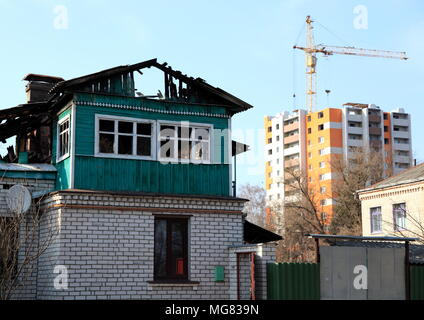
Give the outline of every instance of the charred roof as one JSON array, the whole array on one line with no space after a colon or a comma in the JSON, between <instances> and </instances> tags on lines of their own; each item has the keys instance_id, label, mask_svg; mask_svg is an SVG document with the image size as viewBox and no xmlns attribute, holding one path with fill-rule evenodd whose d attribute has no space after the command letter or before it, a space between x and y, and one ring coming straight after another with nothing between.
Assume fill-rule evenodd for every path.
<instances>
[{"instance_id":1,"label":"charred roof","mask_svg":"<svg viewBox=\"0 0 424 320\"><path fill-rule=\"evenodd\" d=\"M178 70L174 70L166 63L159 64L156 59L150 59L136 64L119 66L68 80L58 77L36 74L28 74L23 78L31 84L44 83L41 89L34 85L32 88L39 89L43 91L31 93L26 104L22 104L12 108L0 110L0 141L5 142L6 139L18 134L29 132L39 125L45 125L50 121L54 111L65 103L71 98L73 93L82 92L117 95L135 97L134 80L134 72L141 74L143 69L153 67L163 72L165 89L163 100L176 101L180 103L215 105L224 106L230 115L250 109L253 106L218 87L211 86L203 79L190 77ZM47 84L51 87L45 92ZM31 89L27 85L27 92ZM145 99L148 97L139 97Z\"/></svg>"}]
</instances>

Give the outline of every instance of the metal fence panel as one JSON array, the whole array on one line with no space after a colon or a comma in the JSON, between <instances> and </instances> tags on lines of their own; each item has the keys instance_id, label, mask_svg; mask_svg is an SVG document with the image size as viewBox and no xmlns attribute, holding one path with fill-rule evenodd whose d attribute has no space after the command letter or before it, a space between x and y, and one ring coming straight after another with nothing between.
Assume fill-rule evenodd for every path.
<instances>
[{"instance_id":1,"label":"metal fence panel","mask_svg":"<svg viewBox=\"0 0 424 320\"><path fill-rule=\"evenodd\" d=\"M319 264L301 263L269 263L267 266L267 297L271 300L320 300L319 269L320 269Z\"/></svg>"},{"instance_id":2,"label":"metal fence panel","mask_svg":"<svg viewBox=\"0 0 424 320\"><path fill-rule=\"evenodd\" d=\"M414 300L424 300L424 265L414 265L410 267L411 272L410 276L411 286L411 299Z\"/></svg>"},{"instance_id":3,"label":"metal fence panel","mask_svg":"<svg viewBox=\"0 0 424 320\"><path fill-rule=\"evenodd\" d=\"M335 299L358 300L367 299L367 290L359 290L354 287L354 280L357 275L354 272L355 267L361 265L366 266L367 262L366 248L356 247L324 247L320 247L321 265L321 299L326 300Z\"/></svg>"},{"instance_id":4,"label":"metal fence panel","mask_svg":"<svg viewBox=\"0 0 424 320\"><path fill-rule=\"evenodd\" d=\"M405 293L405 250L402 248L367 248L368 260L368 300L404 300L406 296Z\"/></svg>"}]
</instances>

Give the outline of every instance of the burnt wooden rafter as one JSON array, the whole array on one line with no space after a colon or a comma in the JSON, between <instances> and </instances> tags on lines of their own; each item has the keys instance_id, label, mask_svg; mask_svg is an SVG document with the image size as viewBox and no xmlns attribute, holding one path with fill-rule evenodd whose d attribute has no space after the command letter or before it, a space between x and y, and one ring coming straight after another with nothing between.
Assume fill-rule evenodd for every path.
<instances>
[{"instance_id":1,"label":"burnt wooden rafter","mask_svg":"<svg viewBox=\"0 0 424 320\"><path fill-rule=\"evenodd\" d=\"M5 143L5 140L15 135L20 134L24 134L29 132L38 128L42 125L48 125L51 120L51 115L48 113L38 113L40 114L25 116L27 117L13 119L9 119L4 123L1 124L0 139L1 142Z\"/></svg>"},{"instance_id":2,"label":"burnt wooden rafter","mask_svg":"<svg viewBox=\"0 0 424 320\"><path fill-rule=\"evenodd\" d=\"M206 83L203 79L190 77L180 71L172 69L166 62L161 64L155 58L136 64L116 67L62 82L62 78L47 77L52 83L57 82L50 91L46 101L34 103L23 104L12 108L0 110L0 140L2 141L14 135L27 133L50 120L50 114L54 114L55 109L62 104L63 100L68 100L74 92L100 92L107 91L112 94L117 94L111 88L115 85L111 80L122 77L122 81L117 85L122 85L122 90L128 95L135 92L133 74L138 71L142 76L144 68L154 67L164 72L165 99L194 103L216 104L226 107L231 115L251 108L252 106L218 87L214 87ZM46 76L36 75L27 76L26 80L45 81Z\"/></svg>"}]
</instances>

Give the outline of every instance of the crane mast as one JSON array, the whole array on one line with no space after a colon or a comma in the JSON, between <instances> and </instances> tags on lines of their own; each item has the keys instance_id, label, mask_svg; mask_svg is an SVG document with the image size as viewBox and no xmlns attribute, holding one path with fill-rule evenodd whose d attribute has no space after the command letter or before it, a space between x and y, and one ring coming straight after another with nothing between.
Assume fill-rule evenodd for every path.
<instances>
[{"instance_id":1,"label":"crane mast","mask_svg":"<svg viewBox=\"0 0 424 320\"><path fill-rule=\"evenodd\" d=\"M317 57L316 53L321 53L326 56L329 56L334 54L351 55L370 57L388 58L406 60L408 59L405 52L398 52L382 50L367 49L350 47L319 45L315 45L313 31L313 21L310 16L307 16L306 21L306 47L302 47L296 45L292 48L301 50L305 52L306 76L307 83L306 86L306 102L309 112L313 111L316 105L317 81L316 73Z\"/></svg>"}]
</instances>

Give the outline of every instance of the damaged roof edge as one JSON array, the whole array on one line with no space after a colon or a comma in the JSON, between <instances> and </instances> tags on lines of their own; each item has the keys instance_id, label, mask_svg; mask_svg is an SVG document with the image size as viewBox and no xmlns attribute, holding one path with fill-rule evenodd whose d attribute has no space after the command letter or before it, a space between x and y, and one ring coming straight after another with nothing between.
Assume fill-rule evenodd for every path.
<instances>
[{"instance_id":1,"label":"damaged roof edge","mask_svg":"<svg viewBox=\"0 0 424 320\"><path fill-rule=\"evenodd\" d=\"M165 63L162 64L158 63L156 58L130 65L119 66L83 76L68 80L59 82L50 90L49 94L56 94L64 90L64 89L83 84L88 82L95 81L102 78L109 77L123 73L140 70L146 68L154 67L174 77L204 90L227 101L231 104L239 107L234 110L234 114L240 112L253 108L253 106L240 99L220 88L211 86L202 79L198 78L189 77L178 70L174 70Z\"/></svg>"},{"instance_id":2,"label":"damaged roof edge","mask_svg":"<svg viewBox=\"0 0 424 320\"><path fill-rule=\"evenodd\" d=\"M157 58L131 65L127 65L119 66L107 69L94 73L82 76L68 80L62 81L58 83L50 90L50 94L54 93L59 92L61 88L77 85L102 78L126 72L138 70L144 68L153 66L153 65L157 60Z\"/></svg>"}]
</instances>

